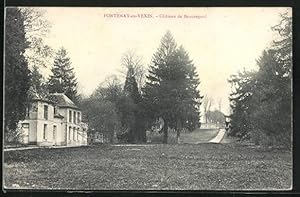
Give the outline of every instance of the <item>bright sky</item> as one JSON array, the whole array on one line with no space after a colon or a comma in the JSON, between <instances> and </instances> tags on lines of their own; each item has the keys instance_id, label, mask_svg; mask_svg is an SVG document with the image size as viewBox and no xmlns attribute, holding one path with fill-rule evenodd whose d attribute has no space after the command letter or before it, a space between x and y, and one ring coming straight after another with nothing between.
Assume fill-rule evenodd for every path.
<instances>
[{"instance_id":1,"label":"bright sky","mask_svg":"<svg viewBox=\"0 0 300 197\"><path fill-rule=\"evenodd\" d=\"M107 77L113 74L119 74L121 56L128 50L135 50L138 55L142 56L145 66L149 65L153 54L159 46L161 37L170 29L178 45L182 44L188 52L196 67L201 81L200 90L202 95L207 95L215 100L215 104L222 98L222 111L228 115L229 109L228 97L230 93L230 85L227 81L230 75L244 68L249 69L256 69L256 61L265 47L269 46L275 34L270 29L279 22L279 14L292 9L275 7L271 8L157 8L52 8L46 8L46 16L53 25L46 41L55 49L64 46L69 53L79 84L79 91L88 95ZM107 14L128 14L132 15L141 14L152 14L152 18L103 17ZM197 16L201 18L160 18L161 15L176 16L180 15Z\"/></svg>"}]
</instances>

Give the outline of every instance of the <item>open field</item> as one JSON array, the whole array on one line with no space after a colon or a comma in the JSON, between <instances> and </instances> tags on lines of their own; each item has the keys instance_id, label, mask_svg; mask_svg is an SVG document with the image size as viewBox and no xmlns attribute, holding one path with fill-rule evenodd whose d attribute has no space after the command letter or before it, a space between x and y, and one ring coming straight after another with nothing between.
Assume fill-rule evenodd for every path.
<instances>
[{"instance_id":1,"label":"open field","mask_svg":"<svg viewBox=\"0 0 300 197\"><path fill-rule=\"evenodd\" d=\"M4 152L4 179L6 188L40 188L73 189L86 190L90 189L105 190L119 189L142 190L210 190L221 189L238 190L287 189L291 188L292 164L290 152L279 150L266 150L252 146L247 146L236 144L190 144L168 145L159 144L150 146L113 146L107 145L87 147L80 147L56 149L39 149Z\"/></svg>"}]
</instances>

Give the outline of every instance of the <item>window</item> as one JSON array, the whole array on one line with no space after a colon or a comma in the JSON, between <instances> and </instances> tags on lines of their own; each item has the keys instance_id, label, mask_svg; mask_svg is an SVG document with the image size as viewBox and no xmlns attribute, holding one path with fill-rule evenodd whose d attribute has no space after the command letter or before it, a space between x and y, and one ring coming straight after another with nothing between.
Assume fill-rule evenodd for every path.
<instances>
[{"instance_id":1,"label":"window","mask_svg":"<svg viewBox=\"0 0 300 197\"><path fill-rule=\"evenodd\" d=\"M29 128L29 123L23 123L22 126L22 128Z\"/></svg>"},{"instance_id":2,"label":"window","mask_svg":"<svg viewBox=\"0 0 300 197\"><path fill-rule=\"evenodd\" d=\"M74 126L73 131L73 139L75 142L75 135L76 131Z\"/></svg>"},{"instance_id":3,"label":"window","mask_svg":"<svg viewBox=\"0 0 300 197\"><path fill-rule=\"evenodd\" d=\"M46 140L47 128L47 124L44 124L43 135L43 139Z\"/></svg>"},{"instance_id":4,"label":"window","mask_svg":"<svg viewBox=\"0 0 300 197\"><path fill-rule=\"evenodd\" d=\"M69 127L69 140L71 140L71 127Z\"/></svg>"},{"instance_id":5,"label":"window","mask_svg":"<svg viewBox=\"0 0 300 197\"><path fill-rule=\"evenodd\" d=\"M58 107L54 106L54 115L57 114L57 108Z\"/></svg>"},{"instance_id":6,"label":"window","mask_svg":"<svg viewBox=\"0 0 300 197\"><path fill-rule=\"evenodd\" d=\"M73 123L76 123L76 112L74 110L73 114L74 118L73 116Z\"/></svg>"},{"instance_id":7,"label":"window","mask_svg":"<svg viewBox=\"0 0 300 197\"><path fill-rule=\"evenodd\" d=\"M79 141L79 134L78 136L79 132L79 127L77 130L77 141Z\"/></svg>"},{"instance_id":8,"label":"window","mask_svg":"<svg viewBox=\"0 0 300 197\"><path fill-rule=\"evenodd\" d=\"M55 124L53 127L53 140L56 141L56 137L57 127Z\"/></svg>"},{"instance_id":9,"label":"window","mask_svg":"<svg viewBox=\"0 0 300 197\"><path fill-rule=\"evenodd\" d=\"M72 111L70 109L69 114L69 122L72 122Z\"/></svg>"},{"instance_id":10,"label":"window","mask_svg":"<svg viewBox=\"0 0 300 197\"><path fill-rule=\"evenodd\" d=\"M48 120L48 106L46 105L44 105L44 119L47 120Z\"/></svg>"},{"instance_id":11,"label":"window","mask_svg":"<svg viewBox=\"0 0 300 197\"><path fill-rule=\"evenodd\" d=\"M29 118L30 117L30 113L31 105L29 104L26 109L26 117Z\"/></svg>"},{"instance_id":12,"label":"window","mask_svg":"<svg viewBox=\"0 0 300 197\"><path fill-rule=\"evenodd\" d=\"M77 112L77 123L80 123L80 112Z\"/></svg>"}]
</instances>

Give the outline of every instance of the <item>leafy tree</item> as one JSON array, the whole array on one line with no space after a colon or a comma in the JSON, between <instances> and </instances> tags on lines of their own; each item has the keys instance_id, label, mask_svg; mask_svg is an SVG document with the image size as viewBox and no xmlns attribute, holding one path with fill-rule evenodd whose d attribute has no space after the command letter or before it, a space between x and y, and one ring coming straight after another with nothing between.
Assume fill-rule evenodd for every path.
<instances>
[{"instance_id":1,"label":"leafy tree","mask_svg":"<svg viewBox=\"0 0 300 197\"><path fill-rule=\"evenodd\" d=\"M29 68L31 69L35 66L36 67L46 67L51 64L53 53L53 49L48 45L44 41L44 39L48 34L50 32L51 24L46 18L45 15L46 11L43 8L23 7L20 10L24 19L24 28L26 33L25 37L29 44L25 51L24 55L28 63Z\"/></svg>"},{"instance_id":2,"label":"leafy tree","mask_svg":"<svg viewBox=\"0 0 300 197\"><path fill-rule=\"evenodd\" d=\"M4 122L5 126L5 135L6 139L12 134L16 131L18 122L25 118L26 107L27 103L28 92L30 85L30 71L28 68L28 64L24 56L24 53L29 44L25 37L24 18L19 8L7 8L6 12L5 41L5 118Z\"/></svg>"},{"instance_id":3,"label":"leafy tree","mask_svg":"<svg viewBox=\"0 0 300 197\"><path fill-rule=\"evenodd\" d=\"M48 94L45 80L43 76L40 72L40 69L49 66L53 55L53 49L48 45L44 42L44 38L47 36L50 31L51 26L50 22L46 19L45 15L46 11L43 9L39 8L21 7L20 10L24 19L25 37L29 44L25 51L24 55L28 63L28 66L31 72L30 76L31 80L30 84L31 84L29 92L29 96L30 98L34 96L42 97L46 97Z\"/></svg>"},{"instance_id":4,"label":"leafy tree","mask_svg":"<svg viewBox=\"0 0 300 197\"><path fill-rule=\"evenodd\" d=\"M64 48L60 48L57 53L54 62L54 64L51 70L53 72L48 81L48 89L50 93L55 93L53 92L61 93L65 93L70 99L76 103L78 103L77 92L77 80L76 78L73 70L75 69L71 67L71 64L69 56L68 58L67 52Z\"/></svg>"},{"instance_id":5,"label":"leafy tree","mask_svg":"<svg viewBox=\"0 0 300 197\"><path fill-rule=\"evenodd\" d=\"M85 114L85 117L89 124L89 134L98 132L103 133L106 138L110 140L110 142L113 142L114 137L114 133L118 131L120 128L120 124L119 118L115 104L101 97L97 97L96 95L92 95L91 97L85 99L81 102L81 106L85 106L81 109L83 109L83 114Z\"/></svg>"},{"instance_id":6,"label":"leafy tree","mask_svg":"<svg viewBox=\"0 0 300 197\"><path fill-rule=\"evenodd\" d=\"M151 119L147 121L155 122L160 116L164 121L164 125L163 129L164 135L163 143L167 143L168 133L168 128L173 128L177 130L177 135L179 138L179 132L182 127L187 127L187 123L197 124L199 121L199 114L198 109L200 105L200 94L197 88L199 81L195 68L187 53L182 46L178 47L171 33L168 31L161 40L160 46L157 50L152 59L152 64L150 67L145 87L143 90L144 105L145 113Z\"/></svg>"},{"instance_id":7,"label":"leafy tree","mask_svg":"<svg viewBox=\"0 0 300 197\"><path fill-rule=\"evenodd\" d=\"M98 88L92 93L92 95L87 98L83 98L79 104L83 112L84 117L89 123L89 128L90 126L89 132L93 133L100 132L104 134L107 139L109 139L112 143L115 132L118 136L122 131L121 118L120 107L123 103L122 104L123 93L121 84L116 76L111 76L106 78L104 82L100 84Z\"/></svg>"},{"instance_id":8,"label":"leafy tree","mask_svg":"<svg viewBox=\"0 0 300 197\"><path fill-rule=\"evenodd\" d=\"M121 72L127 77L129 68L130 70L130 74L135 78L138 88L139 92L140 92L143 85L144 85L145 79L145 69L142 63L142 57L138 56L135 51L131 50L127 50L123 55L121 59L121 64L123 68Z\"/></svg>"},{"instance_id":9,"label":"leafy tree","mask_svg":"<svg viewBox=\"0 0 300 197\"><path fill-rule=\"evenodd\" d=\"M30 85L29 94L29 98L37 97L46 98L49 94L47 90L47 85L45 80L43 76L40 72L38 67L37 66L33 66L32 70L30 74Z\"/></svg>"},{"instance_id":10,"label":"leafy tree","mask_svg":"<svg viewBox=\"0 0 300 197\"><path fill-rule=\"evenodd\" d=\"M204 115L205 119L205 123L209 122L208 121L207 114L207 112L209 112L211 107L213 103L213 100L210 96L209 98L206 94L206 96L204 96L203 101Z\"/></svg>"},{"instance_id":11,"label":"leafy tree","mask_svg":"<svg viewBox=\"0 0 300 197\"><path fill-rule=\"evenodd\" d=\"M98 96L96 97L102 97L111 102L117 104L122 96L123 96L122 87L123 86L120 81L118 77L115 75L111 75L104 80L95 91L94 94Z\"/></svg>"}]
</instances>

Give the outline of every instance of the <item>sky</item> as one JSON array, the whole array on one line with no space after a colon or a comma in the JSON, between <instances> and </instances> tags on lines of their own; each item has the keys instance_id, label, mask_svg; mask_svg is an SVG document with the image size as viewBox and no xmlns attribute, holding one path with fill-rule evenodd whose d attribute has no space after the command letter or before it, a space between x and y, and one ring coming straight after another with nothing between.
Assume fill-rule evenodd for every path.
<instances>
[{"instance_id":1,"label":"sky","mask_svg":"<svg viewBox=\"0 0 300 197\"><path fill-rule=\"evenodd\" d=\"M183 45L197 69L201 83L199 87L201 94L212 98L216 105L221 98L222 102L221 112L229 114L229 102L228 98L231 91L230 85L227 80L232 75L243 69L252 70L257 69L256 62L264 49L269 46L277 34L270 29L280 21L279 13L292 12L290 8L271 7L249 8L176 8L82 8L52 7L43 9L47 11L45 16L52 25L50 32L44 40L55 50L63 46L67 50L79 84L79 92L89 96L109 75L120 74L122 55L129 50L134 50L137 55L141 56L146 69L151 62L151 58L160 44L160 40L167 30L171 32L178 45ZM46 75L50 73L48 68L43 71Z\"/></svg>"}]
</instances>

